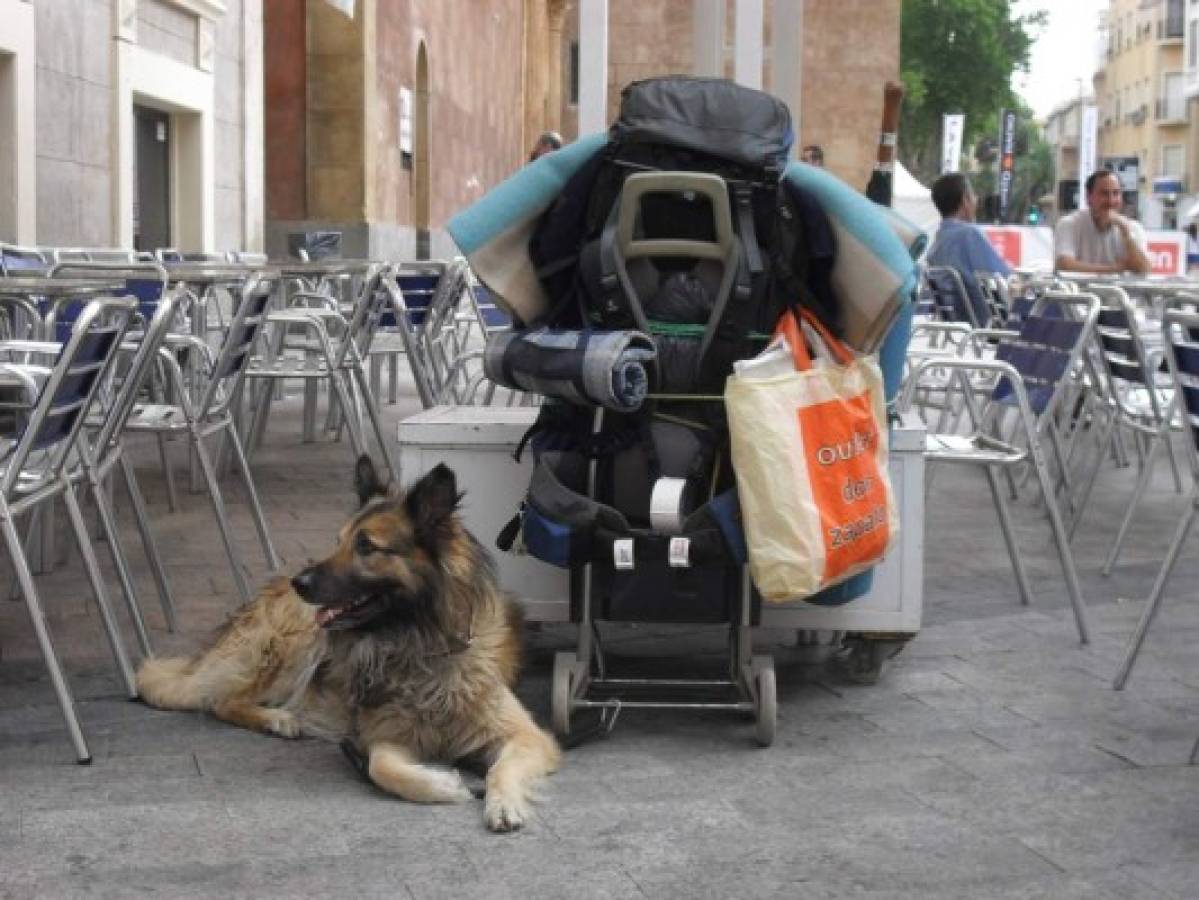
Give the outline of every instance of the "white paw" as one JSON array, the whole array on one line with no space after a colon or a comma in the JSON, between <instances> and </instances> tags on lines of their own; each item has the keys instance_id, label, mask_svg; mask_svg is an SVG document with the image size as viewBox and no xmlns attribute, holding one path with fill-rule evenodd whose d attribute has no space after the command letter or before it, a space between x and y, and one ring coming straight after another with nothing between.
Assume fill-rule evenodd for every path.
<instances>
[{"instance_id":1,"label":"white paw","mask_svg":"<svg viewBox=\"0 0 1199 900\"><path fill-rule=\"evenodd\" d=\"M269 731L284 738L299 738L301 731L300 722L292 711L280 709L270 711L266 726Z\"/></svg>"},{"instance_id":2,"label":"white paw","mask_svg":"<svg viewBox=\"0 0 1199 900\"><path fill-rule=\"evenodd\" d=\"M522 798L514 798L493 793L488 793L485 799L484 819L488 828L495 832L508 832L521 829L531 815L528 803Z\"/></svg>"},{"instance_id":3,"label":"white paw","mask_svg":"<svg viewBox=\"0 0 1199 900\"><path fill-rule=\"evenodd\" d=\"M456 771L444 771L436 769L428 769L428 778L429 802L457 803L473 799L473 795L460 776Z\"/></svg>"}]
</instances>

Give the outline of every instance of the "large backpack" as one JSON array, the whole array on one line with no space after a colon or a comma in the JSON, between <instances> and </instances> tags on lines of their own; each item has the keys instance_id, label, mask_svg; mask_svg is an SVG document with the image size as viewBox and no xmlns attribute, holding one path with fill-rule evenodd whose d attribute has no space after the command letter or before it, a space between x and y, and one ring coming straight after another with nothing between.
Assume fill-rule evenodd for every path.
<instances>
[{"instance_id":1,"label":"large backpack","mask_svg":"<svg viewBox=\"0 0 1199 900\"><path fill-rule=\"evenodd\" d=\"M672 76L635 82L624 89L619 116L611 128L608 146L575 174L534 232L529 251L550 300L550 311L539 324L560 328L649 330L659 350L659 390L674 393L719 392L734 360L756 353L786 307L798 303L812 309L836 333L840 325L830 290L813 289L801 220L812 212L782 178L794 136L786 104L771 96L724 79ZM694 172L715 174L724 180L740 253L733 294L722 308L715 307L712 288L704 282L702 267L687 259L658 261L651 281L642 278L635 297L616 276L613 235L621 193L630 175L641 172ZM682 239L711 240L712 224L703 197L685 193L646 196L637 220L640 231Z\"/></svg>"}]
</instances>

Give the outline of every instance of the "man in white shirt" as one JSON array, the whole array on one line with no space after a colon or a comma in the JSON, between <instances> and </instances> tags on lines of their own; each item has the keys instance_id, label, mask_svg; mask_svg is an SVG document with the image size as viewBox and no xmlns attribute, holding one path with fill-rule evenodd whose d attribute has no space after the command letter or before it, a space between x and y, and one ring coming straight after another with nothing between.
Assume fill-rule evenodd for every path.
<instances>
[{"instance_id":1,"label":"man in white shirt","mask_svg":"<svg viewBox=\"0 0 1199 900\"><path fill-rule=\"evenodd\" d=\"M1057 270L1092 273L1113 273L1132 272L1147 275L1151 269L1144 230L1140 224L1123 216L1118 212L1122 202L1121 185L1116 174L1108 170L1098 170L1090 175L1085 184L1088 207L1061 218L1055 230L1055 255Z\"/></svg>"}]
</instances>

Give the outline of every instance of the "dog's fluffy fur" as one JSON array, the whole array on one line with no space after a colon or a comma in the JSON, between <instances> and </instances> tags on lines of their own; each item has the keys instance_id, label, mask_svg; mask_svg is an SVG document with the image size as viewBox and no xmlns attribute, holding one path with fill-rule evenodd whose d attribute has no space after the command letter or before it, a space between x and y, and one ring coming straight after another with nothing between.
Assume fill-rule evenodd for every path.
<instances>
[{"instance_id":1,"label":"dog's fluffy fur","mask_svg":"<svg viewBox=\"0 0 1199 900\"><path fill-rule=\"evenodd\" d=\"M164 709L205 710L233 724L286 737L310 734L344 740L350 755L361 759L371 780L383 790L419 803L462 801L472 796L456 770L435 765L482 758L487 765L484 815L487 826L500 832L521 827L529 816L530 790L537 778L556 769L561 753L552 737L539 728L511 690L519 669L521 618L518 606L499 590L491 560L455 514L459 499L452 471L440 465L403 495L387 493L367 456L357 464L356 480L362 509L342 530L334 554L291 579L274 581L229 621L212 646L192 658L148 659L136 679L143 700Z\"/></svg>"}]
</instances>

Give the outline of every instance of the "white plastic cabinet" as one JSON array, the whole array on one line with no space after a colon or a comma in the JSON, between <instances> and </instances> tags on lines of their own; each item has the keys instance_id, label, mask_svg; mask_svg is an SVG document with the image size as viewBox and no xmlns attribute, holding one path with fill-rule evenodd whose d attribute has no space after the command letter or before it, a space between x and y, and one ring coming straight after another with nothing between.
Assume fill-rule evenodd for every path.
<instances>
[{"instance_id":1,"label":"white plastic cabinet","mask_svg":"<svg viewBox=\"0 0 1199 900\"><path fill-rule=\"evenodd\" d=\"M532 471L532 452L526 452L518 464L512 454L537 415L537 409L529 407L460 407L440 406L418 413L399 424L401 478L409 484L441 461L456 471L459 489L465 492L461 510L468 527L496 559L502 585L523 600L530 621L569 622L569 573L529 557L495 550L495 537L516 512L527 488ZM866 596L839 607L820 607L800 601L783 604L763 604L761 624L762 628L878 632L899 635L913 634L920 629L922 608L924 496L923 485L924 425L913 417L892 430L890 468L894 490L901 509L901 535L899 543L875 573L872 590Z\"/></svg>"}]
</instances>

